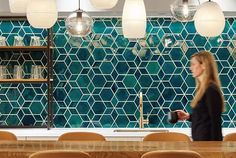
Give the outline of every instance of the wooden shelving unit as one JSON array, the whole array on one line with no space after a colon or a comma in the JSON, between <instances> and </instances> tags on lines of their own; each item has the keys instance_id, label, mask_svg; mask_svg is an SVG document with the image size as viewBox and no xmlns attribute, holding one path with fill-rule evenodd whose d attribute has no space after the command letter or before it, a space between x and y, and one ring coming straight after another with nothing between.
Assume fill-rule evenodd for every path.
<instances>
[{"instance_id":1,"label":"wooden shelving unit","mask_svg":"<svg viewBox=\"0 0 236 158\"><path fill-rule=\"evenodd\" d=\"M12 84L10 83L17 84L22 84L20 83L27 84L47 84L47 114L47 124L40 126L26 126L22 125L16 126L12 126L0 125L0 128L46 128L50 129L52 125L53 114L52 113L53 93L53 62L52 55L53 51L52 42L53 37L52 39L53 32L52 34L52 29L48 29L48 33L47 44L46 46L0 46L0 53L13 52L18 51L19 53L23 53L27 52L31 53L32 52L36 52L45 53L47 58L47 65L46 70L47 68L47 74L46 78L40 79L0 79L0 83L3 84ZM0 17L1 20L26 20L26 17Z\"/></svg>"}]
</instances>

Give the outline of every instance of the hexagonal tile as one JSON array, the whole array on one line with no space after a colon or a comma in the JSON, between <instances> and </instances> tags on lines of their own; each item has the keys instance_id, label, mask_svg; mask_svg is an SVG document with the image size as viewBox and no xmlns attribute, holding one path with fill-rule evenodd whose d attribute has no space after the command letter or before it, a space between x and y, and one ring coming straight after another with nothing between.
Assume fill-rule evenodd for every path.
<instances>
[{"instance_id":1,"label":"hexagonal tile","mask_svg":"<svg viewBox=\"0 0 236 158\"><path fill-rule=\"evenodd\" d=\"M156 35L149 35L147 38L147 43L149 47L157 47L160 42L160 40L158 36Z\"/></svg>"},{"instance_id":2,"label":"hexagonal tile","mask_svg":"<svg viewBox=\"0 0 236 158\"><path fill-rule=\"evenodd\" d=\"M81 98L82 97L82 93L80 89L74 88L73 88L69 90L71 91L68 93L68 94L70 98L70 100L74 102L78 102Z\"/></svg>"},{"instance_id":3,"label":"hexagonal tile","mask_svg":"<svg viewBox=\"0 0 236 158\"><path fill-rule=\"evenodd\" d=\"M103 60L105 58L106 54L103 48L95 48L92 54L93 54L93 56L96 61Z\"/></svg>"},{"instance_id":4,"label":"hexagonal tile","mask_svg":"<svg viewBox=\"0 0 236 158\"><path fill-rule=\"evenodd\" d=\"M100 34L104 32L106 28L106 27L103 21L95 21L93 25L93 32L97 34Z\"/></svg>"},{"instance_id":5,"label":"hexagonal tile","mask_svg":"<svg viewBox=\"0 0 236 158\"><path fill-rule=\"evenodd\" d=\"M145 88L146 87L150 87L153 81L149 75L142 75L139 79L139 83L141 86L141 87Z\"/></svg>"},{"instance_id":6,"label":"hexagonal tile","mask_svg":"<svg viewBox=\"0 0 236 158\"><path fill-rule=\"evenodd\" d=\"M173 74L174 71L176 67L175 66L173 62L165 62L163 65L162 70L163 70L165 74Z\"/></svg>"},{"instance_id":7,"label":"hexagonal tile","mask_svg":"<svg viewBox=\"0 0 236 158\"><path fill-rule=\"evenodd\" d=\"M116 70L118 73L119 74L126 74L128 72L129 68L128 64L125 62L119 62L116 66Z\"/></svg>"},{"instance_id":8,"label":"hexagonal tile","mask_svg":"<svg viewBox=\"0 0 236 158\"><path fill-rule=\"evenodd\" d=\"M69 67L70 72L73 74L80 74L82 70L82 64L81 66L80 62L72 62Z\"/></svg>"},{"instance_id":9,"label":"hexagonal tile","mask_svg":"<svg viewBox=\"0 0 236 158\"><path fill-rule=\"evenodd\" d=\"M126 101L128 98L129 94L127 90L125 89L118 89L115 95L117 97L118 101Z\"/></svg>"},{"instance_id":10,"label":"hexagonal tile","mask_svg":"<svg viewBox=\"0 0 236 158\"><path fill-rule=\"evenodd\" d=\"M66 37L63 35L58 35L54 37L54 44L58 47L64 47L66 44L68 40L67 37Z\"/></svg>"},{"instance_id":11,"label":"hexagonal tile","mask_svg":"<svg viewBox=\"0 0 236 158\"><path fill-rule=\"evenodd\" d=\"M171 31L174 33L181 33L184 28L183 24L179 22L172 22L170 26Z\"/></svg>"},{"instance_id":12,"label":"hexagonal tile","mask_svg":"<svg viewBox=\"0 0 236 158\"><path fill-rule=\"evenodd\" d=\"M197 48L198 47L204 47L207 41L207 39L206 38L199 35L195 35L194 39L193 40L193 41Z\"/></svg>"}]
</instances>

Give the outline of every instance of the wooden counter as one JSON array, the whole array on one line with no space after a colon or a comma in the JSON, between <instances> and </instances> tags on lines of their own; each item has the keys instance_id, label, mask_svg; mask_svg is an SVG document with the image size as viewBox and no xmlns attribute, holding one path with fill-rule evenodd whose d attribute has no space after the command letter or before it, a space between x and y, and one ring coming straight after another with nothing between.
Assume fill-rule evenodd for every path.
<instances>
[{"instance_id":1,"label":"wooden counter","mask_svg":"<svg viewBox=\"0 0 236 158\"><path fill-rule=\"evenodd\" d=\"M0 158L26 158L32 153L37 151L58 149L63 150L76 150L85 151L91 154L92 158L140 158L142 154L149 151L160 150L191 150L199 152L203 157L208 158L236 158L236 142L189 142L191 143L183 142L115 142L111 141L103 142L68 142L46 141L0 141Z\"/></svg>"}]
</instances>

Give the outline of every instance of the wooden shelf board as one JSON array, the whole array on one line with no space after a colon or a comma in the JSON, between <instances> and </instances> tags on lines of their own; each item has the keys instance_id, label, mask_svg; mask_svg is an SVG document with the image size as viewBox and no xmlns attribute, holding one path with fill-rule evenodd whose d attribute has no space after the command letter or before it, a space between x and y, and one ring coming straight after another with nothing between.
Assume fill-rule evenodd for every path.
<instances>
[{"instance_id":1,"label":"wooden shelf board","mask_svg":"<svg viewBox=\"0 0 236 158\"><path fill-rule=\"evenodd\" d=\"M41 50L39 51L46 50L47 50L47 46L0 46L0 51L36 51Z\"/></svg>"},{"instance_id":2,"label":"wooden shelf board","mask_svg":"<svg viewBox=\"0 0 236 158\"><path fill-rule=\"evenodd\" d=\"M0 79L0 83L46 83L47 81L47 79Z\"/></svg>"}]
</instances>

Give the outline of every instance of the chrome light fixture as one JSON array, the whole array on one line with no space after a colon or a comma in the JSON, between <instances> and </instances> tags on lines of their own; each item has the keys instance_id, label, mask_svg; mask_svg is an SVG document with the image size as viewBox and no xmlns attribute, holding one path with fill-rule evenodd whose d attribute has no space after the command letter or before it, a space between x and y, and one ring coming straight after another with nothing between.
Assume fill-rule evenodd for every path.
<instances>
[{"instance_id":1,"label":"chrome light fixture","mask_svg":"<svg viewBox=\"0 0 236 158\"><path fill-rule=\"evenodd\" d=\"M36 28L51 28L56 22L58 17L58 13L57 9L56 0L30 0L27 9L27 19L32 26Z\"/></svg>"},{"instance_id":2,"label":"chrome light fixture","mask_svg":"<svg viewBox=\"0 0 236 158\"><path fill-rule=\"evenodd\" d=\"M197 7L199 4L198 0L177 0L169 6L171 7L170 8L172 16L177 20L182 22L193 21L193 18L195 13L197 9Z\"/></svg>"},{"instance_id":3,"label":"chrome light fixture","mask_svg":"<svg viewBox=\"0 0 236 158\"><path fill-rule=\"evenodd\" d=\"M143 0L125 0L122 17L122 28L124 36L124 37L132 39L140 38L144 38L146 33L146 27L147 23L146 16L146 12L145 5Z\"/></svg>"},{"instance_id":4,"label":"chrome light fixture","mask_svg":"<svg viewBox=\"0 0 236 158\"><path fill-rule=\"evenodd\" d=\"M200 5L194 17L194 24L197 32L202 36L210 37L214 37L220 35L224 29L225 25L225 18L223 13L220 7L216 2L213 2L210 0L207 2L205 2Z\"/></svg>"},{"instance_id":5,"label":"chrome light fixture","mask_svg":"<svg viewBox=\"0 0 236 158\"><path fill-rule=\"evenodd\" d=\"M91 32L93 21L92 19L87 13L80 9L80 0L79 1L79 9L70 14L67 18L65 22L66 28L69 33L71 36L82 37L87 35Z\"/></svg>"},{"instance_id":6,"label":"chrome light fixture","mask_svg":"<svg viewBox=\"0 0 236 158\"><path fill-rule=\"evenodd\" d=\"M111 9L112 8L117 4L118 0L90 0L91 4L96 8L101 9Z\"/></svg>"}]
</instances>

